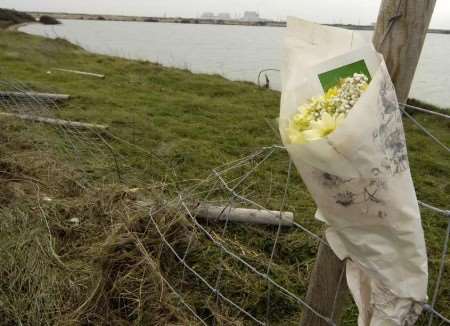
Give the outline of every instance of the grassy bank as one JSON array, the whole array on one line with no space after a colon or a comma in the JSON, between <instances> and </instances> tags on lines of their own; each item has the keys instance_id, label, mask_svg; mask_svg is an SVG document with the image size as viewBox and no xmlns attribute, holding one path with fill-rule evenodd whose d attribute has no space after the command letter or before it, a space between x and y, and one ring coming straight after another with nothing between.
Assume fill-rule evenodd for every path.
<instances>
[{"instance_id":1,"label":"grassy bank","mask_svg":"<svg viewBox=\"0 0 450 326\"><path fill-rule=\"evenodd\" d=\"M98 324L195 325L195 320L163 281L162 276L179 291L200 316L223 325L252 325L250 320L213 296L195 277L184 270L166 246L162 246L157 230L148 223L148 208L141 203L171 198L176 191L207 177L212 168L278 142L276 134L271 127L279 109L279 92L259 88L249 83L229 81L219 76L196 75L184 70L165 68L156 64L91 54L63 40L52 40L20 33L0 32L1 80L20 80L33 90L69 94L74 97L53 114L60 118L110 125L111 135L100 138L93 133L68 135L57 129L1 118L0 171L1 202L0 215L0 323L6 324ZM447 153L434 144L409 121L405 121L412 170L419 198L440 207L447 207L450 189L448 174L450 160ZM282 285L301 296L305 293L316 250L317 243L301 232L284 229L274 259L272 276ZM198 231L191 243L192 226L178 212L169 210L154 217L180 255L191 242L187 262L214 284L222 254ZM265 319L267 284L241 265L225 258L221 287L223 293L260 319ZM269 261L276 228L230 225L225 237L229 246L263 270ZM282 196L288 158L285 153L278 153L262 166L243 190L251 198L276 210ZM295 172L289 194L288 209L294 212L298 221L319 233L321 225L313 220L315 205ZM435 281L445 230L445 219L424 209L423 218L430 258L431 287ZM300 307L272 289L272 312L268 315L272 325L296 325L301 314ZM449 122L429 115L415 114L416 118L441 139L449 141ZM448 316L450 312L450 277L448 261L437 308ZM106 74L105 80L58 72L46 73L52 68L66 68ZM345 325L355 325L355 307L349 305L345 315ZM219 238L223 225L209 225L209 230Z\"/></svg>"}]
</instances>

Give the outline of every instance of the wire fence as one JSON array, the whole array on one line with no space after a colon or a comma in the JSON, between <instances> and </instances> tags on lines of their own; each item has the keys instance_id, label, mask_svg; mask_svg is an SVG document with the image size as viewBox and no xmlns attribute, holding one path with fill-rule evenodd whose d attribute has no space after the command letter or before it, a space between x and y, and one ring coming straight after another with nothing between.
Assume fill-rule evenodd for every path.
<instances>
[{"instance_id":1,"label":"wire fence","mask_svg":"<svg viewBox=\"0 0 450 326\"><path fill-rule=\"evenodd\" d=\"M214 184L219 183L229 196L224 205L221 214L225 215L221 238L224 238L230 221L228 212L233 204L246 205L265 212L272 213L269 209L241 193L239 189L249 177L277 151L283 151L284 147L276 146L263 148L263 149L242 159L218 168L214 169L212 175L208 180ZM240 262L253 273L264 279L274 288L293 300L304 309L308 310L321 319L328 325L334 325L333 316L325 316L316 310L297 294L287 289L270 277L270 269L279 239L280 231L282 227L281 220L281 215L286 205L288 191L291 177L292 163L289 163L286 182L284 186L283 195L279 203L280 213L277 217L280 221L275 236L266 270L262 271L249 263L233 251L229 249L224 241L219 241L196 219L196 215L187 203L192 199L192 193L180 194L176 204L181 205L191 220L192 224L208 237L212 244L220 248L222 254L221 258L226 255ZM424 304L422 308L428 315L428 325L432 325L433 321L437 319L440 323L450 323L449 319L434 309L436 304L448 255L448 245L450 230L450 211L442 208L435 207L422 201L419 201L420 206L433 211L448 219L448 227L444 236L444 243L437 277L430 304ZM215 281L211 285L193 268L184 261L189 254L189 245L182 257L178 255L175 249L165 237L163 233L159 231L162 241L177 257L181 264L204 283L217 298L226 302L256 323L262 325L269 325L269 320L259 319L230 298L223 295L219 287L222 269L218 268ZM436 143L448 152L448 147L408 113L404 108L405 107L425 113L436 115L446 119L450 119L449 115L420 108L406 104L401 104L401 110L413 123L423 131ZM225 175L255 160L258 156L260 160L238 178L227 181ZM293 222L292 226L296 229L304 232L313 239L328 245L320 236L297 222ZM271 292L267 290L266 311L270 313ZM158 225L150 215L153 225L159 230ZM218 216L214 218L220 220L222 216ZM201 199L196 198L196 201L206 201ZM335 306L331 309L334 313ZM223 260L219 265L223 266Z\"/></svg>"},{"instance_id":2,"label":"wire fence","mask_svg":"<svg viewBox=\"0 0 450 326\"><path fill-rule=\"evenodd\" d=\"M283 311L276 311L275 304L281 302L297 317L306 309L328 325L336 325L334 317L338 294L336 292L331 316L325 316L303 298L307 283L302 285L297 282L279 278L279 270L286 267L278 252L296 241L299 247L316 248L318 243L329 246L322 238L317 227L300 223L298 218L286 224L285 213L294 208L289 196L294 185L293 166L283 146L275 145L262 148L251 154L213 169L207 178L187 188L178 189L174 198L151 207L149 214L149 223L160 237L161 253L164 246L180 267L180 273L176 281L169 275L160 274L161 280L178 299L180 304L202 325L215 324L224 319L242 316L248 324L269 325L282 318ZM65 140L64 150L74 156L89 155L109 157L118 179L122 180L119 160L124 159L107 139L112 139L133 148L145 156L170 167L157 155L109 132L90 129L84 132L70 126L56 125L57 129ZM0 112L15 114L26 114L35 116L54 117L58 112L58 106L54 101L39 98L28 91L26 85L1 81L0 86L9 91L0 98ZM436 310L436 306L448 257L448 247L450 231L450 210L419 201L423 209L430 210L448 220L438 271L430 303L423 305L423 309L428 315L428 326L437 320L441 324L450 322L448 318ZM272 227L262 226L257 229L250 225L234 225L233 220L236 206L271 218L274 222ZM449 115L402 103L401 111L433 141L448 152L450 148L405 110L406 108L450 120ZM183 243L170 236L170 230L160 214L170 214L188 225L189 232L186 236L187 242ZM189 295L192 283L204 288L205 305L210 307L210 313L199 313L199 308L190 303ZM208 244L207 248L215 258L213 267L197 266L191 256L200 254L198 244L200 238ZM150 254L139 235L134 235L134 239L144 258L151 265ZM285 181L276 183L267 172L272 169L284 170ZM242 292L231 292L226 285L231 281L242 282ZM209 215L198 213L206 208L220 208ZM264 294L255 299L250 294L256 288ZM220 317L221 312L213 311L225 304L226 316ZM257 234L259 248L250 238ZM264 185L258 182L263 178L269 180ZM339 283L345 282L343 271ZM297 274L307 275L307 271Z\"/></svg>"},{"instance_id":3,"label":"wire fence","mask_svg":"<svg viewBox=\"0 0 450 326\"><path fill-rule=\"evenodd\" d=\"M276 232L270 257L266 271L262 271L249 263L227 247L225 243L216 239L202 224L198 222L192 210L187 203L193 197L188 193L179 196L177 204L181 204L187 214L191 220L192 224L207 236L215 246L219 247L223 255L227 255L238 261L248 268L251 272L266 280L271 286L296 302L303 308L310 311L329 325L334 325L333 316L325 316L318 312L297 294L290 291L278 283L270 277L270 268L279 238L281 228L283 224L280 223ZM157 228L163 242L172 252L177 258L182 265L203 282L204 282L214 295L228 303L242 313L258 324L267 326L268 322L257 318L231 299L224 296L218 287L221 275L221 269L217 269L217 276L216 281L212 284L208 283L195 269L188 265L185 260L189 253L189 246L182 257L177 254L176 250L159 230L158 225L150 214L153 225ZM249 175L255 171L255 167L247 173L243 175L236 186L231 186L222 176L224 172L217 172L221 169L213 169L213 175L230 195L228 202L223 208L223 213L226 217L221 236L223 238L225 235L228 223L230 223L228 213L230 207L234 201L238 200L241 205L246 204L259 210L270 212L270 210L241 194L237 189L241 182L245 180ZM430 305L426 304L422 308L429 313L430 326L434 318L438 318L442 322L449 322L449 320L434 309L437 299L445 265L448 253L448 238L450 229L448 229L442 251L442 255L439 272L433 293L433 298ZM297 229L304 232L315 240L321 241L326 244L318 235L299 223L295 222L292 225ZM280 212L282 212L284 207L291 174L292 165L290 163L288 173L288 177L285 186L285 194L280 204ZM421 206L439 213L448 218L449 216L448 211L420 202ZM263 156L262 162L266 160L273 154L274 150L283 150L279 147L273 148L269 148L265 149L267 155ZM234 168L237 168L244 162L240 161L231 167L227 166L224 170L228 172ZM266 311L270 311L270 291L268 291ZM245 159L249 161L256 157L252 155ZM220 215L215 218L220 219ZM448 224L450 228L450 218ZM219 266L223 265L222 261ZM281 222L281 214L279 218Z\"/></svg>"}]
</instances>

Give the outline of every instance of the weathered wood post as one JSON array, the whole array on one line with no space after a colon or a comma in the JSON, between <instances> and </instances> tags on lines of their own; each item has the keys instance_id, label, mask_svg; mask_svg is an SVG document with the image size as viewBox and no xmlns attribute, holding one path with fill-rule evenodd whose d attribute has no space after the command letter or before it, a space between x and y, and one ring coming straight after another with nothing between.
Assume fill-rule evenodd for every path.
<instances>
[{"instance_id":1,"label":"weathered wood post","mask_svg":"<svg viewBox=\"0 0 450 326\"><path fill-rule=\"evenodd\" d=\"M341 319L345 305L349 300L349 293L345 276L345 263L340 260L329 247L321 243L318 252L316 261L311 276L307 294L306 301L310 306L323 315L329 317L338 324ZM309 310L305 309L304 310L300 325L305 326L329 326L328 322L318 317Z\"/></svg>"},{"instance_id":2,"label":"weathered wood post","mask_svg":"<svg viewBox=\"0 0 450 326\"><path fill-rule=\"evenodd\" d=\"M383 54L390 74L395 86L399 102L404 104L407 99L434 9L436 0L383 0L380 9L373 41L377 50ZM334 323L339 324L345 306L348 291L345 278L340 287L340 276L345 266L326 245L320 244L317 260L313 270L306 298L307 303L323 315L332 317ZM305 308L301 324L303 326L327 326L327 322L317 317Z\"/></svg>"},{"instance_id":3,"label":"weathered wood post","mask_svg":"<svg viewBox=\"0 0 450 326\"><path fill-rule=\"evenodd\" d=\"M404 103L407 100L416 69L420 57L427 32L435 6L437 0L383 0L381 6L374 36L373 42L377 50L384 55L387 66L396 89L397 95L400 103Z\"/></svg>"}]
</instances>

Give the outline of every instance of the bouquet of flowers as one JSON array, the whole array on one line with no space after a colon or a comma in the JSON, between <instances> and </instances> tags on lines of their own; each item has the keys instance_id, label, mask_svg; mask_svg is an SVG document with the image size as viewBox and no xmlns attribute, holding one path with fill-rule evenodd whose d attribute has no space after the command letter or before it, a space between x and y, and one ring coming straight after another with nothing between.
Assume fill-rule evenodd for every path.
<instances>
[{"instance_id":1,"label":"bouquet of flowers","mask_svg":"<svg viewBox=\"0 0 450 326\"><path fill-rule=\"evenodd\" d=\"M428 277L426 249L418 204L410 171L402 120L395 91L382 56L375 51L373 46L355 32L313 24L299 19L289 19L282 70L282 94L279 125L280 134L291 158L318 207L315 217L327 224L326 237L332 249L340 259L347 259L347 282L360 311L359 326L377 325L390 326L410 325L415 322L427 297L427 283Z\"/></svg>"},{"instance_id":2,"label":"bouquet of flowers","mask_svg":"<svg viewBox=\"0 0 450 326\"><path fill-rule=\"evenodd\" d=\"M354 73L353 77L348 77L341 80L338 85L328 89L324 95L310 99L306 104L301 105L298 109L298 113L294 115L290 123L288 132L289 140L292 144L302 144L323 138L330 134L340 125L361 95L368 88L368 77L363 74Z\"/></svg>"}]
</instances>

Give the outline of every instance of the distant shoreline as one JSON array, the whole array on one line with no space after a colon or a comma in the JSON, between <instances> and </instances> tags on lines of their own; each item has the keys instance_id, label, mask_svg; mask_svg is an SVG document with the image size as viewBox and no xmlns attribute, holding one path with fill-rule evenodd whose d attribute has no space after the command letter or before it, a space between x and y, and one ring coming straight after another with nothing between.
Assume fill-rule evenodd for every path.
<instances>
[{"instance_id":1,"label":"distant shoreline","mask_svg":"<svg viewBox=\"0 0 450 326\"><path fill-rule=\"evenodd\" d=\"M6 29L6 30L11 31L19 31L19 29L28 25L37 23L39 22L26 22L24 23L16 24L8 26Z\"/></svg>"},{"instance_id":2,"label":"distant shoreline","mask_svg":"<svg viewBox=\"0 0 450 326\"><path fill-rule=\"evenodd\" d=\"M286 21L281 21L264 20L256 21L248 21L232 19L227 20L219 19L192 18L170 17L153 17L135 16L113 15L100 15L76 13L62 13L40 12L29 12L27 13L37 18L43 15L49 15L57 19L87 20L104 21L117 21L140 22L174 23L187 24L198 24L242 26L253 26L282 27L286 27ZM323 24L328 26L344 28L352 30L365 30L369 31L374 30L374 25L334 24ZM450 34L450 30L440 29L429 29L428 33L445 34Z\"/></svg>"}]
</instances>

